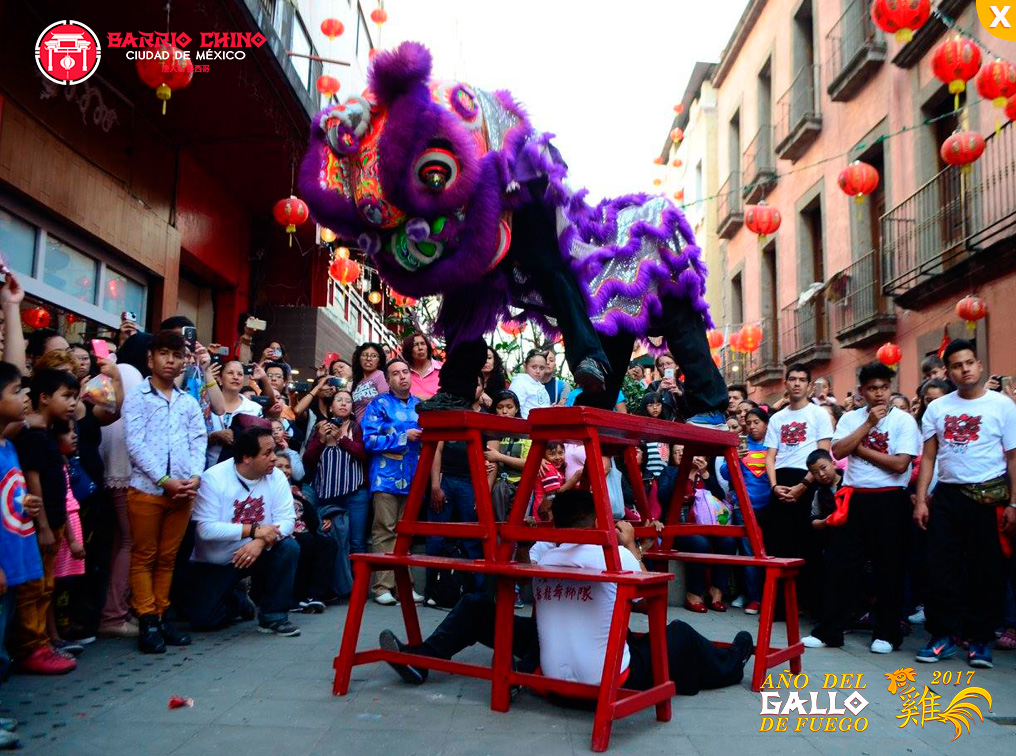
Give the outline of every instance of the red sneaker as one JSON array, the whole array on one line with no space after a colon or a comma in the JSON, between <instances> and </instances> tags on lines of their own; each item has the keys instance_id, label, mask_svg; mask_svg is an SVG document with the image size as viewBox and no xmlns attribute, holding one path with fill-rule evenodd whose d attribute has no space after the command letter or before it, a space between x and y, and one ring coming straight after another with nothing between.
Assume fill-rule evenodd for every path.
<instances>
[{"instance_id":1,"label":"red sneaker","mask_svg":"<svg viewBox=\"0 0 1016 756\"><path fill-rule=\"evenodd\" d=\"M750 615L755 615L759 614L760 608L760 602L756 601L751 601L746 605L744 609L744 613Z\"/></svg>"},{"instance_id":2,"label":"red sneaker","mask_svg":"<svg viewBox=\"0 0 1016 756\"><path fill-rule=\"evenodd\" d=\"M50 675L65 674L77 668L76 660L65 658L56 653L50 645L36 651L20 662L19 669L22 673L31 674Z\"/></svg>"}]
</instances>

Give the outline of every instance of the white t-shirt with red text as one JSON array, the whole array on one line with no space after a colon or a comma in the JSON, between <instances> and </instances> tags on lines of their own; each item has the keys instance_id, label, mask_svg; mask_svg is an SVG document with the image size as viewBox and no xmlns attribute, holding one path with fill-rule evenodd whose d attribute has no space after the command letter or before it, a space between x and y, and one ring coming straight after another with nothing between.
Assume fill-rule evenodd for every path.
<instances>
[{"instance_id":1,"label":"white t-shirt with red text","mask_svg":"<svg viewBox=\"0 0 1016 756\"><path fill-rule=\"evenodd\" d=\"M533 583L540 648L540 662L543 673L552 678L595 684L600 683L617 592L616 583L589 582L536 578ZM602 547L588 544L535 545L530 553L531 560L541 566L576 567L605 570L606 566ZM641 569L637 559L627 548L619 547L622 569L636 572ZM624 647L621 669L622 674L627 670L630 658L627 642Z\"/></svg>"},{"instance_id":2,"label":"white t-shirt with red text","mask_svg":"<svg viewBox=\"0 0 1016 756\"><path fill-rule=\"evenodd\" d=\"M987 391L978 399L964 399L956 392L952 392L929 404L922 420L922 433L925 440L937 434L938 442L937 462L939 482L967 484L984 482L1003 475L1006 471L1005 452L1016 448L1016 402L998 392Z\"/></svg>"},{"instance_id":3,"label":"white t-shirt with red text","mask_svg":"<svg viewBox=\"0 0 1016 756\"><path fill-rule=\"evenodd\" d=\"M905 454L915 457L920 453L920 442L918 426L912 415L893 406L882 419L861 442L862 446L887 455ZM901 474L892 473L860 457L855 454L850 455L844 478L844 485L857 488L907 487L911 472L910 466ZM853 433L866 422L869 412L868 408L860 408L844 414L838 421L833 438L834 442L845 438Z\"/></svg>"},{"instance_id":4,"label":"white t-shirt with red text","mask_svg":"<svg viewBox=\"0 0 1016 756\"><path fill-rule=\"evenodd\" d=\"M831 418L827 410L809 402L805 407L795 410L788 407L775 413L770 419L764 442L766 448L776 449L775 469L807 469L806 460L809 454L817 448L819 441L831 439L833 435Z\"/></svg>"}]
</instances>

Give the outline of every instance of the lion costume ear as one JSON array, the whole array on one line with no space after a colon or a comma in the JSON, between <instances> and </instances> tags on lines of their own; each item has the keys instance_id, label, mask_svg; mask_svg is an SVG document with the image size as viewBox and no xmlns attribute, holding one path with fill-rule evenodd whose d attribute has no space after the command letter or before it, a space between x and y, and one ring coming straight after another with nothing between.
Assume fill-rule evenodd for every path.
<instances>
[{"instance_id":1,"label":"lion costume ear","mask_svg":"<svg viewBox=\"0 0 1016 756\"><path fill-rule=\"evenodd\" d=\"M377 96L379 103L386 106L405 93L415 84L420 83L426 84L431 74L432 62L431 54L425 46L416 42L405 42L393 51L384 51L377 54L371 66L369 80L369 88Z\"/></svg>"}]
</instances>

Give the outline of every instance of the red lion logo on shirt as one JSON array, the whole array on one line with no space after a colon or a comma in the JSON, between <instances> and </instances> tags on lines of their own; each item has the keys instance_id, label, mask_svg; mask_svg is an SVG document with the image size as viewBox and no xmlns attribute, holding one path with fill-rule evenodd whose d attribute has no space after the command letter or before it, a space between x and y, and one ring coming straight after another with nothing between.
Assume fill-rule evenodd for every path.
<instances>
[{"instance_id":1,"label":"red lion logo on shirt","mask_svg":"<svg viewBox=\"0 0 1016 756\"><path fill-rule=\"evenodd\" d=\"M959 416L946 415L944 421L944 437L946 441L959 445L966 445L972 441L978 441L981 427L982 417L964 414Z\"/></svg>"},{"instance_id":2,"label":"red lion logo on shirt","mask_svg":"<svg viewBox=\"0 0 1016 756\"><path fill-rule=\"evenodd\" d=\"M862 442L862 446L883 454L888 454L889 444L888 445L889 435L888 431L883 433L873 429L865 438Z\"/></svg>"},{"instance_id":3,"label":"red lion logo on shirt","mask_svg":"<svg viewBox=\"0 0 1016 756\"><path fill-rule=\"evenodd\" d=\"M796 446L805 442L807 437L807 424L803 422L790 422L785 424L781 428L781 444L788 446Z\"/></svg>"},{"instance_id":4,"label":"red lion logo on shirt","mask_svg":"<svg viewBox=\"0 0 1016 756\"><path fill-rule=\"evenodd\" d=\"M234 500L234 513L232 518L232 522L246 524L263 522L265 516L264 511L264 501L263 497L259 497L253 498L249 496L244 501Z\"/></svg>"}]
</instances>

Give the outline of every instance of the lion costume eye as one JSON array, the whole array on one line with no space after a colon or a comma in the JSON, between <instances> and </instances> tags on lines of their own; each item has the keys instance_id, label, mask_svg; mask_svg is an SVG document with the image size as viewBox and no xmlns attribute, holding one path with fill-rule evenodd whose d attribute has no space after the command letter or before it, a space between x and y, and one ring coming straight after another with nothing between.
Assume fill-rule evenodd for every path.
<instances>
[{"instance_id":1,"label":"lion costume eye","mask_svg":"<svg viewBox=\"0 0 1016 756\"><path fill-rule=\"evenodd\" d=\"M422 185L430 191L438 193L453 185L459 174L460 170L459 162L453 153L445 149L432 148L425 151L415 163L414 168L417 178Z\"/></svg>"}]
</instances>

